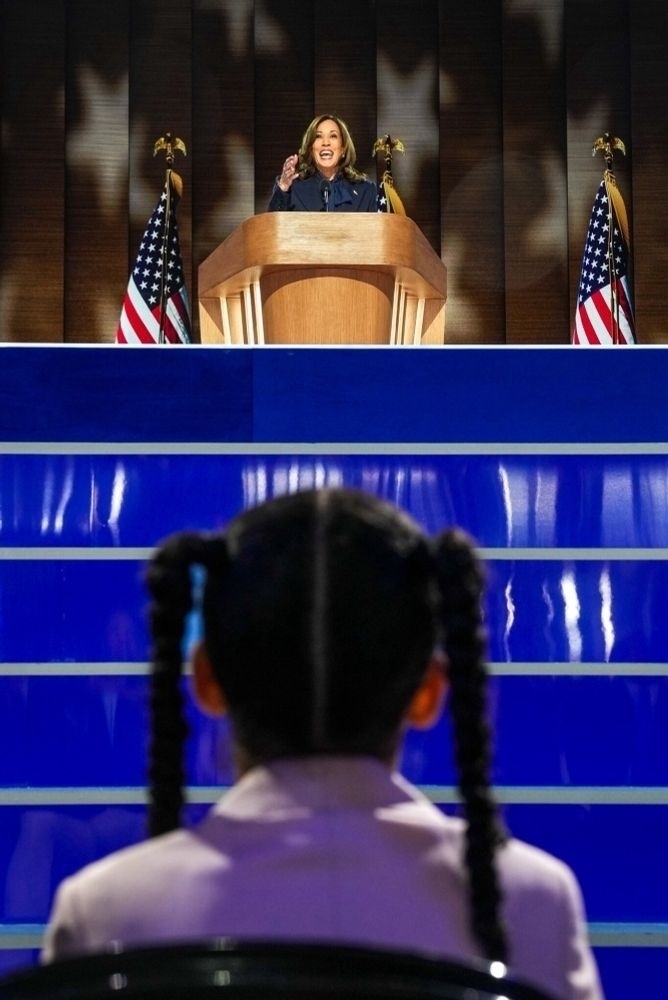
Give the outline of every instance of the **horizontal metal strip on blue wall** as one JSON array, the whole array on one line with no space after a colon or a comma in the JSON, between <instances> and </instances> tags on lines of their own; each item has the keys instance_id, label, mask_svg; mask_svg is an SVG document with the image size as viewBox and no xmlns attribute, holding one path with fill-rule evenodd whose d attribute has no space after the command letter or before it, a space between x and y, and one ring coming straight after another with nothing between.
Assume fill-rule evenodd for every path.
<instances>
[{"instance_id":1,"label":"horizontal metal strip on blue wall","mask_svg":"<svg viewBox=\"0 0 668 1000\"><path fill-rule=\"evenodd\" d=\"M41 947L45 927L45 923L1 923L0 928L0 949L32 949Z\"/></svg>"},{"instance_id":2,"label":"horizontal metal strip on blue wall","mask_svg":"<svg viewBox=\"0 0 668 1000\"><path fill-rule=\"evenodd\" d=\"M210 456L134 457L110 456L0 456L0 494L2 558L48 558L49 553L69 558L144 558L159 539L185 526L210 529L223 526L240 510L275 495L315 486L344 485L376 493L405 507L432 534L454 523L466 529L476 540L484 556L535 559L664 558L668 545L668 460L643 456L588 458L584 472L580 454L557 459L432 456L380 457L372 453L356 456Z\"/></svg>"},{"instance_id":3,"label":"horizontal metal strip on blue wall","mask_svg":"<svg viewBox=\"0 0 668 1000\"><path fill-rule=\"evenodd\" d=\"M482 546L477 549L480 558L491 561L510 560L524 562L647 562L668 560L668 547L563 547L557 548L508 546L491 548ZM104 562L123 561L146 561L153 553L154 547L135 547L53 546L28 547L22 546L0 547L0 562L22 562L29 561L42 562L55 560L64 561Z\"/></svg>"},{"instance_id":4,"label":"horizontal metal strip on blue wall","mask_svg":"<svg viewBox=\"0 0 668 1000\"><path fill-rule=\"evenodd\" d=\"M324 457L339 456L469 456L474 457L505 456L509 457L592 456L632 457L668 455L668 441L550 441L441 441L314 440L310 438L305 440L268 441L182 440L106 440L102 442L91 440L0 440L0 456L114 456L169 457L272 456L289 457L320 456Z\"/></svg>"},{"instance_id":5,"label":"horizontal metal strip on blue wall","mask_svg":"<svg viewBox=\"0 0 668 1000\"><path fill-rule=\"evenodd\" d=\"M575 787L549 786L496 786L493 793L499 802L506 805L539 806L668 806L668 787L646 786L579 786ZM131 806L146 804L148 800L146 788L113 786L97 787L50 786L38 788L0 787L0 807L13 806L90 806L94 805ZM456 788L452 786L423 785L418 787L427 798L439 805L458 805L461 800ZM185 790L188 803L210 805L216 802L227 786L190 786Z\"/></svg>"},{"instance_id":6,"label":"horizontal metal strip on blue wall","mask_svg":"<svg viewBox=\"0 0 668 1000\"><path fill-rule=\"evenodd\" d=\"M523 662L497 662L489 661L488 666L490 674L501 677L506 676L547 677L569 676L614 677L668 676L668 661L656 662L584 662L580 661L566 662L537 661ZM144 676L150 672L150 665L147 661L135 662L126 661L108 662L75 662L71 661L57 662L52 661L36 662L20 661L10 662L0 662L0 677L7 676L35 677L42 676L52 677L67 676ZM186 661L183 665L183 673L190 673L190 665Z\"/></svg>"},{"instance_id":7,"label":"horizontal metal strip on blue wall","mask_svg":"<svg viewBox=\"0 0 668 1000\"><path fill-rule=\"evenodd\" d=\"M668 924L660 923L623 923L589 923L588 928L590 941L594 947L617 948L668 948ZM4 950L11 949L31 949L40 948L46 927L45 923L27 924L1 923L0 928L0 948Z\"/></svg>"}]
</instances>

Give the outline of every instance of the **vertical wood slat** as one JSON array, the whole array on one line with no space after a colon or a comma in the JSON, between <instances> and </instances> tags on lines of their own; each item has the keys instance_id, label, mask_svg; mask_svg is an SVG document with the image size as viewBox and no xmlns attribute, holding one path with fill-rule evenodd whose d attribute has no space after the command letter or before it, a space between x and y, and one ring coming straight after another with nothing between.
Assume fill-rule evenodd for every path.
<instances>
[{"instance_id":1,"label":"vertical wood slat","mask_svg":"<svg viewBox=\"0 0 668 1000\"><path fill-rule=\"evenodd\" d=\"M438 55L438 3L434 0L421 0L408 4L400 0L377 0L377 80L378 134L389 133L400 137L406 144L406 155L396 155L393 168L396 184L408 214L422 230L436 252L441 253L438 92L439 67Z\"/></svg>"},{"instance_id":2,"label":"vertical wood slat","mask_svg":"<svg viewBox=\"0 0 668 1000\"><path fill-rule=\"evenodd\" d=\"M255 212L265 211L275 179L286 156L297 152L304 131L316 112L314 108L314 4L307 0L293 0L288 4L275 0L266 0L256 6L255 33Z\"/></svg>"},{"instance_id":3,"label":"vertical wood slat","mask_svg":"<svg viewBox=\"0 0 668 1000\"><path fill-rule=\"evenodd\" d=\"M376 28L375 5L371 0L341 0L337 4L335 17L330 5L314 4L314 51L315 55L314 76L314 114L333 113L343 118L348 126L356 149L358 168L363 171L375 182L376 170L372 149L376 136Z\"/></svg>"},{"instance_id":4,"label":"vertical wood slat","mask_svg":"<svg viewBox=\"0 0 668 1000\"><path fill-rule=\"evenodd\" d=\"M119 275L119 290L121 299L148 220L165 186L166 164L164 152L153 153L155 140L169 132L185 141L188 155L175 154L174 169L184 180L183 196L177 208L179 235L186 285L192 304L193 292L191 234L192 176L193 149L191 140L192 130L191 59L192 47L191 8L178 0L152 0L142 5L130 4L128 134L129 164L129 230L126 275ZM194 317L198 310L190 308Z\"/></svg>"},{"instance_id":5,"label":"vertical wood slat","mask_svg":"<svg viewBox=\"0 0 668 1000\"><path fill-rule=\"evenodd\" d=\"M127 232L128 66L129 1L100 6L84 0L69 0L67 7L67 60L65 84L67 132L66 153L66 195L65 339L70 342L113 341L120 313L123 290L127 282L128 236Z\"/></svg>"},{"instance_id":6,"label":"vertical wood slat","mask_svg":"<svg viewBox=\"0 0 668 1000\"><path fill-rule=\"evenodd\" d=\"M501 0L470 0L465 4L440 4L440 155L442 215L442 255L448 269L448 291L446 307L446 343L503 343L505 339L504 247L502 145L501 40Z\"/></svg>"},{"instance_id":7,"label":"vertical wood slat","mask_svg":"<svg viewBox=\"0 0 668 1000\"><path fill-rule=\"evenodd\" d=\"M254 0L227 0L215 5L207 0L193 0L192 73L192 156L191 160L193 231L193 310L197 327L197 269L203 260L246 218L255 211L254 183L255 136L254 121L254 53Z\"/></svg>"},{"instance_id":8,"label":"vertical wood slat","mask_svg":"<svg viewBox=\"0 0 668 1000\"><path fill-rule=\"evenodd\" d=\"M3 138L2 182L0 194L0 314L2 321L0 340L20 342L58 342L63 340L63 286L65 209L63 196L64 184L64 113L62 105L65 41L65 5L61 0L25 0L21 4L5 2L0 12L2 35L2 116Z\"/></svg>"},{"instance_id":9,"label":"vertical wood slat","mask_svg":"<svg viewBox=\"0 0 668 1000\"><path fill-rule=\"evenodd\" d=\"M569 316L567 262L567 198L565 168L566 142L565 117L565 86L561 37L562 0L504 0L503 40L503 161L506 315L506 343L567 343L569 338Z\"/></svg>"},{"instance_id":10,"label":"vertical wood slat","mask_svg":"<svg viewBox=\"0 0 668 1000\"><path fill-rule=\"evenodd\" d=\"M668 297L668 256L666 194L668 131L666 112L668 105L668 83L665 72L668 41L668 6L664 0L646 0L640 5L629 0L630 47L632 91L631 106L633 173L633 197L632 252L637 336L640 343L655 344L668 342L668 327L666 321L666 301Z\"/></svg>"},{"instance_id":11,"label":"vertical wood slat","mask_svg":"<svg viewBox=\"0 0 668 1000\"><path fill-rule=\"evenodd\" d=\"M604 18L598 0L566 0L563 31L566 69L569 287L569 338L575 313L585 240L593 202L605 168L605 162L600 154L592 158L592 147L595 139L607 131L622 138L626 144L628 157L615 153L614 169L617 181L632 220L631 185L631 137L628 20L628 0L607 0Z\"/></svg>"}]
</instances>

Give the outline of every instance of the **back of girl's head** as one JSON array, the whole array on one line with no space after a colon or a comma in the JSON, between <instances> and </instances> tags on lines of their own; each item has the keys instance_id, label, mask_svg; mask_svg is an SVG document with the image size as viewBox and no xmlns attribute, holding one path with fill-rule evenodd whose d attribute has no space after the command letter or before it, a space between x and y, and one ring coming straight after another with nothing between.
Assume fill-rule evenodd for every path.
<instances>
[{"instance_id":1,"label":"back of girl's head","mask_svg":"<svg viewBox=\"0 0 668 1000\"><path fill-rule=\"evenodd\" d=\"M481 615L482 576L469 540L459 532L446 533L432 543L409 517L394 506L361 492L340 489L308 491L272 500L238 516L222 534L208 536L185 534L169 539L156 553L147 577L153 598L151 619L154 645L152 694L153 726L150 768L152 834L178 826L182 797L183 724L180 689L181 645L184 619L191 607L191 566L200 564L207 571L203 599L204 641L218 682L226 697L235 739L247 759L257 763L283 757L324 753L372 755L389 761L397 747L403 717L437 643L442 642L448 656L456 759L469 827L467 857L471 878L474 932L491 957L505 957L496 918L498 891L492 864L497 836L495 807L489 791L489 740L485 718L486 675Z\"/></svg>"},{"instance_id":2,"label":"back of girl's head","mask_svg":"<svg viewBox=\"0 0 668 1000\"><path fill-rule=\"evenodd\" d=\"M432 594L425 566L429 557L421 532L399 510L363 494L346 491L313 491L277 499L241 516L228 529L225 572L209 574L204 601L205 642L218 680L225 693L238 743L257 761L282 756L329 752L391 756L403 710L423 673L435 639Z\"/></svg>"}]
</instances>

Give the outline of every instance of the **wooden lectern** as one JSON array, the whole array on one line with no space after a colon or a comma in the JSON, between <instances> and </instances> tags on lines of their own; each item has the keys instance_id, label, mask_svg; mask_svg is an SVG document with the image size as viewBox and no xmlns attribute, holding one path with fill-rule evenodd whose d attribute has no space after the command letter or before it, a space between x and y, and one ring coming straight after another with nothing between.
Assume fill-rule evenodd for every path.
<instances>
[{"instance_id":1,"label":"wooden lectern","mask_svg":"<svg viewBox=\"0 0 668 1000\"><path fill-rule=\"evenodd\" d=\"M311 213L274 212L249 217L198 267L200 332L202 343L249 344L383 344L388 345L443 344L445 333L446 268L416 224L409 217L391 214Z\"/></svg>"}]
</instances>

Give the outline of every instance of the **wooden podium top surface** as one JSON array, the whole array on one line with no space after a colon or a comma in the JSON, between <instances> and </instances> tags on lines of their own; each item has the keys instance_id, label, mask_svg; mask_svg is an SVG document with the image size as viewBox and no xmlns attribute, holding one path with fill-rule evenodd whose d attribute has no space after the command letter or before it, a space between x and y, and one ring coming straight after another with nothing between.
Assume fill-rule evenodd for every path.
<instances>
[{"instance_id":1,"label":"wooden podium top surface","mask_svg":"<svg viewBox=\"0 0 668 1000\"><path fill-rule=\"evenodd\" d=\"M409 217L384 213L313 213L271 212L250 217L238 226L201 264L198 271L199 298L217 296L225 282L243 272L250 271L256 276L267 270L309 266L344 267L386 271L390 273L411 272L431 287L434 295L445 298L447 275L445 266L417 225Z\"/></svg>"}]
</instances>

